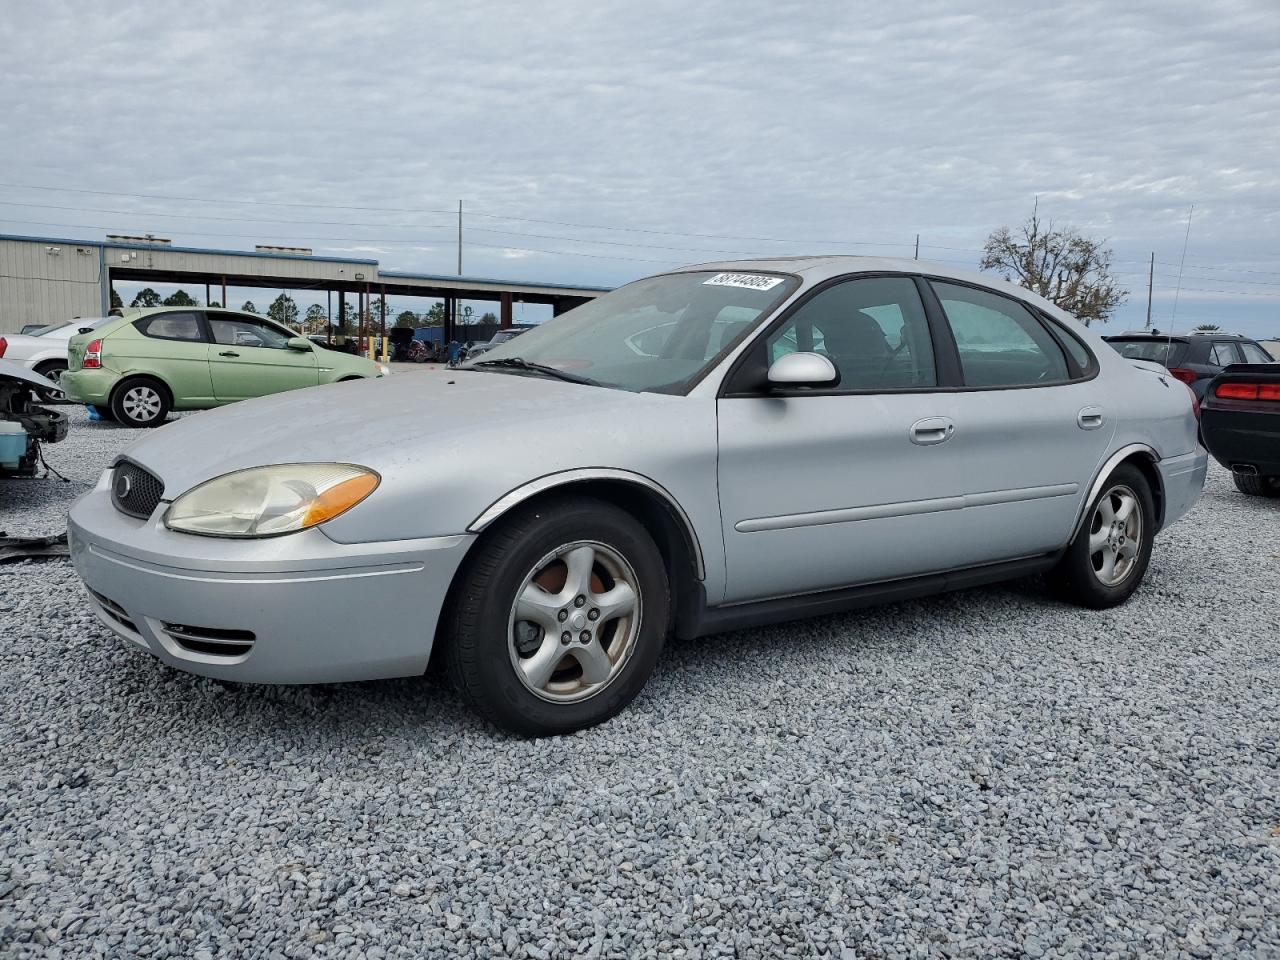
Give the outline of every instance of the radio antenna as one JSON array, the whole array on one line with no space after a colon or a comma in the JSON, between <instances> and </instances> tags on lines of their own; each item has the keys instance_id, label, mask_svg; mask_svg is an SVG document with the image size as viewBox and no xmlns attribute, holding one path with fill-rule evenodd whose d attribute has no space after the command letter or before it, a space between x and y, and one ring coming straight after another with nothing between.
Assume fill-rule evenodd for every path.
<instances>
[{"instance_id":1,"label":"radio antenna","mask_svg":"<svg viewBox=\"0 0 1280 960\"><path fill-rule=\"evenodd\" d=\"M1185 235L1176 288L1170 323L1170 335L1175 323L1181 284L1185 262L1194 207L1193 203L1189 208Z\"/></svg>"}]
</instances>

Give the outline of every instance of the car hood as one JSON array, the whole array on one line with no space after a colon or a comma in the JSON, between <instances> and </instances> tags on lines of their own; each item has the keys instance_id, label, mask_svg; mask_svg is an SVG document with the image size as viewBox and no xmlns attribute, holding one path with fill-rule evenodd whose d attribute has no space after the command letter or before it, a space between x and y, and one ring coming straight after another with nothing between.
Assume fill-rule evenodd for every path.
<instances>
[{"instance_id":1,"label":"car hood","mask_svg":"<svg viewBox=\"0 0 1280 960\"><path fill-rule=\"evenodd\" d=\"M10 378L20 380L45 390L57 390L57 385L45 377L13 361L0 358L0 378Z\"/></svg>"},{"instance_id":2,"label":"car hood","mask_svg":"<svg viewBox=\"0 0 1280 960\"><path fill-rule=\"evenodd\" d=\"M555 472L599 466L641 472L662 471L663 460L689 448L705 452L709 477L714 477L715 433L714 401L601 388L530 376L468 371L410 373L386 379L343 383L288 392L191 415L163 427L127 448L123 453L163 479L167 501L202 482L239 469L275 463L328 461L356 463L378 471L384 480L368 502L324 527L342 540L399 539L461 532L487 505L523 483Z\"/></svg>"}]
</instances>

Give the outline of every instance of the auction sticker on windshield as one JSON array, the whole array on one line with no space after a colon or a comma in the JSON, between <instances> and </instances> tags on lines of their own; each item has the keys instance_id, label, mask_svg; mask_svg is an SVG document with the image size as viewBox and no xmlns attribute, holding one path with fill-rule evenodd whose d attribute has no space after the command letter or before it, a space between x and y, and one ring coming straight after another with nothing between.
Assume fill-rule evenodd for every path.
<instances>
[{"instance_id":1,"label":"auction sticker on windshield","mask_svg":"<svg viewBox=\"0 0 1280 960\"><path fill-rule=\"evenodd\" d=\"M720 273L703 282L703 285L712 285L729 286L760 290L768 290L783 282L783 278L763 275L732 273Z\"/></svg>"}]
</instances>

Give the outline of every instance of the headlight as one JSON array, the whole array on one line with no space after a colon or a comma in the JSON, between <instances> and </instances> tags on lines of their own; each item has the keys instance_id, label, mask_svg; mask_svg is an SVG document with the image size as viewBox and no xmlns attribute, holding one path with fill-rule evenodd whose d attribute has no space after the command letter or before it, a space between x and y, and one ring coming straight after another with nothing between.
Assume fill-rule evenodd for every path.
<instances>
[{"instance_id":1,"label":"headlight","mask_svg":"<svg viewBox=\"0 0 1280 960\"><path fill-rule=\"evenodd\" d=\"M339 516L366 498L379 484L381 476L368 468L342 463L302 463L257 467L231 473L203 483L177 498L166 511L164 522L172 530L210 536L241 538L267 537L304 530Z\"/></svg>"}]
</instances>

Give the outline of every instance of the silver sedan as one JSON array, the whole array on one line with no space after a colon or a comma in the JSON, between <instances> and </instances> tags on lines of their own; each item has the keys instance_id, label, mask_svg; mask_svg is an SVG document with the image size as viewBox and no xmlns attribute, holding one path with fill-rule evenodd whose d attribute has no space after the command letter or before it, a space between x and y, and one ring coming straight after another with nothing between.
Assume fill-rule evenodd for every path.
<instances>
[{"instance_id":1,"label":"silver sedan","mask_svg":"<svg viewBox=\"0 0 1280 960\"><path fill-rule=\"evenodd\" d=\"M1206 471L1191 393L1160 366L1122 358L1092 332L1032 293L991 278L913 261L825 257L711 264L641 279L540 326L457 370L292 392L182 419L133 444L70 513L74 561L102 621L130 643L179 669L230 680L283 683L355 680L421 674L437 650L463 696L493 722L524 734L557 734L603 721L638 695L670 634L692 636L1041 573L1061 598L1096 609L1121 603L1141 584L1157 530L1181 517L1200 495Z\"/></svg>"}]
</instances>

